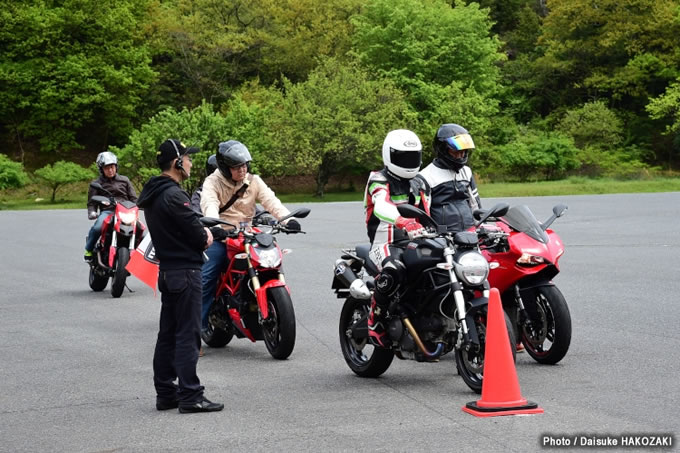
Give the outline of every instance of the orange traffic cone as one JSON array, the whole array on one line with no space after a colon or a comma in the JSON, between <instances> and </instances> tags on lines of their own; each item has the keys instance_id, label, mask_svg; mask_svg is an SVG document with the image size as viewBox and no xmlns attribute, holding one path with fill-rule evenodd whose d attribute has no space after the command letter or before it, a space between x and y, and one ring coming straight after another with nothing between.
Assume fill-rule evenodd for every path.
<instances>
[{"instance_id":1,"label":"orange traffic cone","mask_svg":"<svg viewBox=\"0 0 680 453\"><path fill-rule=\"evenodd\" d=\"M488 305L487 330L482 388L482 398L475 402L467 403L462 410L478 417L489 417L493 416L543 413L543 409L533 402L529 401L522 397L514 363L498 289L491 288Z\"/></svg>"}]
</instances>

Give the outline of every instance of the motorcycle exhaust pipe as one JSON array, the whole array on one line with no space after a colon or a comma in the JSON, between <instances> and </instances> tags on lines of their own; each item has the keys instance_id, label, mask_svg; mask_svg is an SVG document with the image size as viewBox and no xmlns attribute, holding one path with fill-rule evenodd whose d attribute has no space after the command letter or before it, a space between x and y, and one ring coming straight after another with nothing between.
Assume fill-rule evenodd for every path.
<instances>
[{"instance_id":1,"label":"motorcycle exhaust pipe","mask_svg":"<svg viewBox=\"0 0 680 453\"><path fill-rule=\"evenodd\" d=\"M346 262L342 259L338 259L335 264L335 274L340 281L347 287L349 288L350 295L356 299L368 299L371 297L371 293L363 280L359 279Z\"/></svg>"},{"instance_id":2,"label":"motorcycle exhaust pipe","mask_svg":"<svg viewBox=\"0 0 680 453\"><path fill-rule=\"evenodd\" d=\"M415 341L418 347L426 358L431 359L435 359L441 356L444 346L443 342L438 343L436 348L434 352L429 352L420 338L412 324L406 316L403 321L407 328L409 332Z\"/></svg>"}]
</instances>

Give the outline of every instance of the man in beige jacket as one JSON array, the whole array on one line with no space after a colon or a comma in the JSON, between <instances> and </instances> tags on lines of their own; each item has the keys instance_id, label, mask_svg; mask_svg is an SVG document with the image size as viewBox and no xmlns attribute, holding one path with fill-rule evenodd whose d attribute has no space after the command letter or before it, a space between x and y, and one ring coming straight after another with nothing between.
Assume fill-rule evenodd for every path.
<instances>
[{"instance_id":1,"label":"man in beige jacket","mask_svg":"<svg viewBox=\"0 0 680 453\"><path fill-rule=\"evenodd\" d=\"M272 215L278 220L291 213L283 205L273 192L260 177L249 173L249 164L252 159L247 147L234 139L219 144L216 155L218 169L206 178L203 184L200 206L205 217L219 218L237 226L244 222L249 223L255 214L257 201ZM202 311L202 329L208 328L208 314L216 292L217 280L221 272L226 269L227 264L225 244L216 240L206 251L209 260L202 266L202 284L203 288ZM287 229L300 230L300 224L293 218L286 222Z\"/></svg>"}]
</instances>

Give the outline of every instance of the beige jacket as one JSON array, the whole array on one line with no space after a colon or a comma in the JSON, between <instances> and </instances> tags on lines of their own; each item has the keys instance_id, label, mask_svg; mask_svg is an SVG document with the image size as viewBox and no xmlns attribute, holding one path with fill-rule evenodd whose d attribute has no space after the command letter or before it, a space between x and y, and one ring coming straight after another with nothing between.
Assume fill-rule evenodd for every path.
<instances>
[{"instance_id":1,"label":"beige jacket","mask_svg":"<svg viewBox=\"0 0 680 453\"><path fill-rule=\"evenodd\" d=\"M205 179L203 184L200 204L203 214L207 217L220 218L234 225L238 226L240 222L250 222L255 213L256 202L260 203L264 209L273 215L277 220L291 213L283 205L274 193L258 175L252 175L248 174L244 181L248 186L244 193L226 210L220 214L219 211L221 207L226 205L236 191L240 189L243 184L242 182L236 183L225 178L220 171L215 171Z\"/></svg>"}]
</instances>

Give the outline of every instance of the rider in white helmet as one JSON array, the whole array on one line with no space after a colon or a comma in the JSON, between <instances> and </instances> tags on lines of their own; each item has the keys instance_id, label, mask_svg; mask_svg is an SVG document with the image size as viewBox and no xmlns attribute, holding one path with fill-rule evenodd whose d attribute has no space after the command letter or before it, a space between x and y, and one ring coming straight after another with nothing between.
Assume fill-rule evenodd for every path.
<instances>
[{"instance_id":1,"label":"rider in white helmet","mask_svg":"<svg viewBox=\"0 0 680 453\"><path fill-rule=\"evenodd\" d=\"M396 206L405 203L420 207L429 213L429 187L423 178L417 177L422 161L422 145L416 134L410 130L398 129L389 132L384 141L382 149L384 169L370 173L366 187L364 201L368 236L372 243L370 258L381 272L376 278L376 289L374 293L368 322L369 337L374 344L383 347L389 346L384 324L385 309L392 295L398 290L405 273L405 267L401 260L402 248L408 240L409 233L413 234L423 229L422 225L416 220L400 216Z\"/></svg>"},{"instance_id":2,"label":"rider in white helmet","mask_svg":"<svg viewBox=\"0 0 680 453\"><path fill-rule=\"evenodd\" d=\"M137 201L137 195L135 190L128 178L117 173L118 165L118 161L116 155L111 152L107 151L101 153L97 156L96 163L100 174L99 178L95 180L106 190L113 195L117 201L124 200L135 202ZM96 220L89 232L86 241L84 256L85 261L92 261L92 252L100 235L104 221L113 211L113 206L109 209L105 209L97 214L97 204L91 198L96 195L108 196L108 194L90 186L88 194L88 200L87 207L89 220ZM144 231L144 227L138 222L137 227L141 233ZM140 239L143 234L139 234Z\"/></svg>"}]
</instances>

